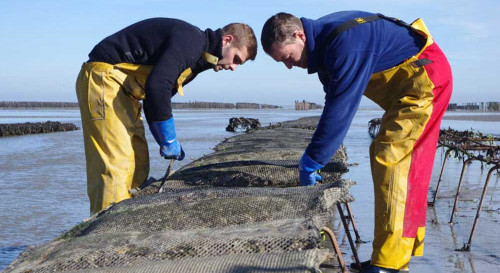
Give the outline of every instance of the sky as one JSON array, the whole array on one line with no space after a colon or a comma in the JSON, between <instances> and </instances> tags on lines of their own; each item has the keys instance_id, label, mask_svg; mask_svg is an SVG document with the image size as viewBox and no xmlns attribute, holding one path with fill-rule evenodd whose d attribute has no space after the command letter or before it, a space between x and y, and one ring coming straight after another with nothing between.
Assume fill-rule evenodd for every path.
<instances>
[{"instance_id":1,"label":"sky","mask_svg":"<svg viewBox=\"0 0 500 273\"><path fill-rule=\"evenodd\" d=\"M20 0L2 0L0 7L0 51L2 55L0 69L0 101L55 101L76 102L75 81L82 63L88 59L88 54L97 43L107 36L135 22L152 17L166 17L182 19L202 29L216 29L233 22L247 23L253 28L259 42L262 26L269 17L280 11L291 13L298 17L315 19L336 11L349 10L359 10L378 12L410 22L418 18L423 19L437 43L446 54L452 67L454 78L454 89L451 101L457 103L491 101L500 101L499 83L500 77L500 34L497 17L500 12L500 1L496 0L383 0L379 1L359 0L344 1L322 0L283 1L267 0L228 1L214 0L207 1L149 0L89 0L81 1L59 0L32 1ZM232 72L206 70L184 88L185 96L176 95L172 100L179 102L195 101L248 102L266 103L280 105L292 105L295 100L304 100L324 104L324 92L316 74L309 75L306 70L298 68L288 70L282 63L278 63L266 55L260 45L256 60L247 62ZM372 105L365 97L361 105Z\"/></svg>"}]
</instances>

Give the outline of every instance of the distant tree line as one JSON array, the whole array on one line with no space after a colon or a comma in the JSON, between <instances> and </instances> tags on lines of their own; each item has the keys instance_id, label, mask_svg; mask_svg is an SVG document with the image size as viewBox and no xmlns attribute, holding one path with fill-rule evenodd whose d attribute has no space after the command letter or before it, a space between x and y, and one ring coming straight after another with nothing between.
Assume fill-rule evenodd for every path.
<instances>
[{"instance_id":1,"label":"distant tree line","mask_svg":"<svg viewBox=\"0 0 500 273\"><path fill-rule=\"evenodd\" d=\"M282 108L279 106L267 104L249 103L243 102L231 103L209 102L188 102L184 103L178 102L172 102L172 109L273 109ZM0 108L78 108L78 103L74 102L27 102L5 101L0 101Z\"/></svg>"},{"instance_id":2,"label":"distant tree line","mask_svg":"<svg viewBox=\"0 0 500 273\"><path fill-rule=\"evenodd\" d=\"M200 102L194 101L196 102L189 102L185 103L175 102L172 103L172 108L175 109L275 109L282 108L279 106L267 104L251 103L244 102L230 103L208 102Z\"/></svg>"},{"instance_id":3,"label":"distant tree line","mask_svg":"<svg viewBox=\"0 0 500 273\"><path fill-rule=\"evenodd\" d=\"M228 103L208 102L198 102L193 102L183 103L177 102L173 102L172 104L172 108L175 109L205 109L209 108L224 109L234 109L235 105L232 103Z\"/></svg>"},{"instance_id":4,"label":"distant tree line","mask_svg":"<svg viewBox=\"0 0 500 273\"><path fill-rule=\"evenodd\" d=\"M0 108L73 108L78 107L78 103L74 102L29 102L23 101L25 102L15 101L0 101Z\"/></svg>"}]
</instances>

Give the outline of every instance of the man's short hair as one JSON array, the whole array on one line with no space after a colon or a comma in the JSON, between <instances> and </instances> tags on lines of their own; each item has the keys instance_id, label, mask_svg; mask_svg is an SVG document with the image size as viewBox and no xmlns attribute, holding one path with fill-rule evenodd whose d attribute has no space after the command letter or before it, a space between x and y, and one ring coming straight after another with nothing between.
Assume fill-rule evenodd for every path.
<instances>
[{"instance_id":1,"label":"man's short hair","mask_svg":"<svg viewBox=\"0 0 500 273\"><path fill-rule=\"evenodd\" d=\"M251 27L246 24L240 23L232 23L227 25L222 28L222 35L232 35L234 38L233 45L238 48L245 46L248 52L248 59L255 60L257 53L257 43L256 38L254 32Z\"/></svg>"},{"instance_id":2,"label":"man's short hair","mask_svg":"<svg viewBox=\"0 0 500 273\"><path fill-rule=\"evenodd\" d=\"M273 16L268 19L264 25L262 31L261 37L261 41L263 48L266 53L270 54L273 43L280 44L287 44L292 43L292 39L293 35L296 30L303 30L303 26L301 20L293 15L285 12L280 12Z\"/></svg>"}]
</instances>

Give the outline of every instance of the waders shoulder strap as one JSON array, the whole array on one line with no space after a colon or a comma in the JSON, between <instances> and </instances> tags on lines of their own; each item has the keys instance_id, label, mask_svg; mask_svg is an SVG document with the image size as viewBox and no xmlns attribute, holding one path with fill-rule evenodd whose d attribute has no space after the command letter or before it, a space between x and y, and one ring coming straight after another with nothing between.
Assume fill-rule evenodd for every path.
<instances>
[{"instance_id":1,"label":"waders shoulder strap","mask_svg":"<svg viewBox=\"0 0 500 273\"><path fill-rule=\"evenodd\" d=\"M396 24L413 30L413 27L405 22L399 19L391 17L388 17L382 14L375 14L375 15L364 17L360 17L350 20L346 21L336 28L329 33L326 39L326 44L330 43L338 36L345 31L359 25L381 19L385 19L393 22Z\"/></svg>"},{"instance_id":2,"label":"waders shoulder strap","mask_svg":"<svg viewBox=\"0 0 500 273\"><path fill-rule=\"evenodd\" d=\"M326 39L326 44L330 44L336 37L345 31L361 24L378 20L384 17L382 14L378 14L374 15L365 17L360 17L350 20L346 21L336 28L329 33Z\"/></svg>"},{"instance_id":3,"label":"waders shoulder strap","mask_svg":"<svg viewBox=\"0 0 500 273\"><path fill-rule=\"evenodd\" d=\"M375 14L375 15L364 17L360 17L350 20L346 21L336 28L329 33L326 39L326 45L330 44L335 38L345 31L361 24L370 22L375 21L381 19L385 19L394 23L401 26L405 27L414 31L417 31L412 25L408 24L400 19L386 16L381 14ZM421 67L427 64L432 63L432 61L424 58L425 59L420 59L411 63L415 67Z\"/></svg>"}]
</instances>

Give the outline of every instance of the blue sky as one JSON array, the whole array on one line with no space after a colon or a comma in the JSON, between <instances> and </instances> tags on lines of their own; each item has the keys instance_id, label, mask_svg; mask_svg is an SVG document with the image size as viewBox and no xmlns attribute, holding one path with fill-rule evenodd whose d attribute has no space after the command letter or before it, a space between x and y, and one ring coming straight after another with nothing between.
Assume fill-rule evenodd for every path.
<instances>
[{"instance_id":1,"label":"blue sky","mask_svg":"<svg viewBox=\"0 0 500 273\"><path fill-rule=\"evenodd\" d=\"M411 22L418 17L422 17L439 45L448 57L454 73L454 91L451 102L500 101L499 83L500 73L500 34L497 17L500 12L500 1L428 0L337 1L327 0L279 1L269 0L225 1L213 0L209 1L113 0L88 1L49 0L41 1L3 0L0 6L0 51L3 58L0 67L0 100L33 101L76 101L74 84L81 65L94 45L107 36L134 22L151 17L173 17L187 21L203 29L208 28L216 29L232 22L245 22L253 28L259 40L263 23L272 15L281 11L292 13L298 17L317 18L332 12L343 10L362 10L381 13ZM257 59L238 68L235 72L223 71L216 73L210 70L199 75L196 80L185 87L185 97L176 96L173 101L213 101L230 102L243 101L290 105L296 100L304 99L322 104L324 100L324 94L316 75L308 75L306 71L298 68L290 70L275 62L261 50L260 45ZM371 105L365 99L362 105Z\"/></svg>"}]
</instances>

